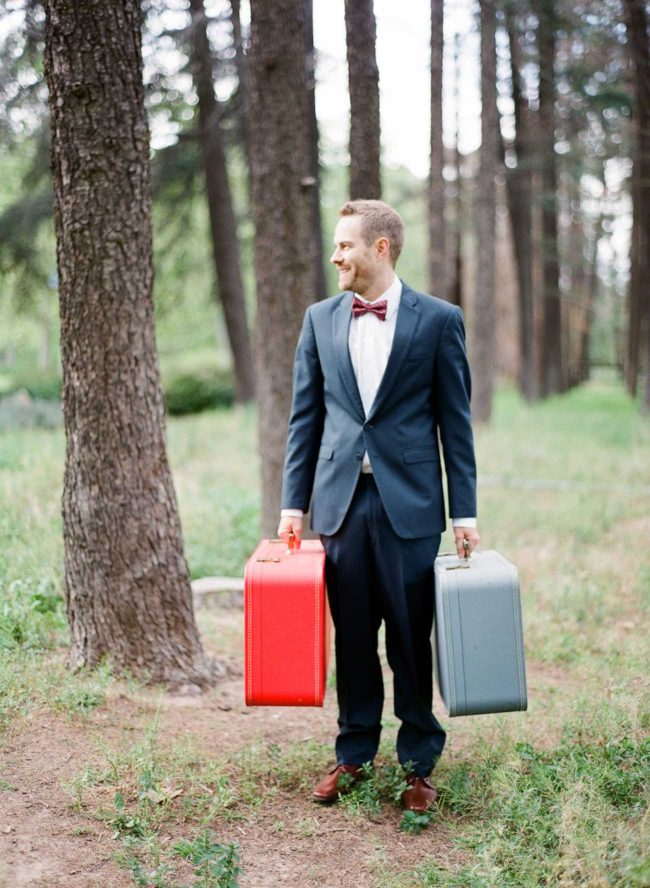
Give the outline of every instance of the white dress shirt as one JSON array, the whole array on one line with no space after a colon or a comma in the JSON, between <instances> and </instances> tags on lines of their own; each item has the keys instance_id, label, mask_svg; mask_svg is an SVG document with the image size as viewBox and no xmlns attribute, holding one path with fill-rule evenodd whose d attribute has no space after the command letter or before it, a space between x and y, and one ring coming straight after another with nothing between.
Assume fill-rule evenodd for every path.
<instances>
[{"instance_id":1,"label":"white dress shirt","mask_svg":"<svg viewBox=\"0 0 650 888\"><path fill-rule=\"evenodd\" d=\"M366 416L370 414L373 402L386 368L393 341L402 288L400 279L395 275L390 286L375 302L386 300L387 304L386 319L382 320L371 312L352 318L349 330L348 343L352 365ZM361 471L365 473L372 473L368 452L364 452ZM368 304L373 302L357 294L358 299Z\"/></svg>"},{"instance_id":2,"label":"white dress shirt","mask_svg":"<svg viewBox=\"0 0 650 888\"><path fill-rule=\"evenodd\" d=\"M388 362L394 336L398 311L401 299L402 283L395 274L388 289L376 300L368 300L358 294L357 298L369 304L385 300L387 304L386 319L382 320L371 312L352 318L350 324L348 342L351 360L366 417L369 414ZM452 518L452 526L475 527L477 523L475 518ZM367 451L363 455L361 470L364 473L372 473L372 468ZM281 516L301 517L303 512L297 509L282 509Z\"/></svg>"}]
</instances>

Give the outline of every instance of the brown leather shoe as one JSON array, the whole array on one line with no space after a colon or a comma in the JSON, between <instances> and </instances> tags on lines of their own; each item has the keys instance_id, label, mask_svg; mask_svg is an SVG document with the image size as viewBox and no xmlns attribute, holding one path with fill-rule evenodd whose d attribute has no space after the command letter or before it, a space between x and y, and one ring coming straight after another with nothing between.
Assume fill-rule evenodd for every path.
<instances>
[{"instance_id":1,"label":"brown leather shoe","mask_svg":"<svg viewBox=\"0 0 650 888\"><path fill-rule=\"evenodd\" d=\"M335 801L343 794L347 792L353 783L357 781L360 777L362 772L362 766L351 764L337 764L314 788L312 795L313 799L317 801L326 803ZM343 786L339 786L339 776L344 775L350 775L351 781L345 781Z\"/></svg>"},{"instance_id":2,"label":"brown leather shoe","mask_svg":"<svg viewBox=\"0 0 650 888\"><path fill-rule=\"evenodd\" d=\"M409 786L402 794L402 804L405 809L421 813L425 812L432 808L438 797L438 793L429 782L427 778L410 775L405 778Z\"/></svg>"}]
</instances>

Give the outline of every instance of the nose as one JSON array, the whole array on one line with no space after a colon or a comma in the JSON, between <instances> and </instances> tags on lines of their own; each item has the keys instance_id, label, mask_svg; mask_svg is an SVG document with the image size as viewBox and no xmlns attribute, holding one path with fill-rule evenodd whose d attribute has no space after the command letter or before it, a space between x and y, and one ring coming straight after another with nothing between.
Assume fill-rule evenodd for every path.
<instances>
[{"instance_id":1,"label":"nose","mask_svg":"<svg viewBox=\"0 0 650 888\"><path fill-rule=\"evenodd\" d=\"M334 264L336 264L341 261L341 259L339 253L339 248L337 247L332 254L330 258L330 262Z\"/></svg>"}]
</instances>

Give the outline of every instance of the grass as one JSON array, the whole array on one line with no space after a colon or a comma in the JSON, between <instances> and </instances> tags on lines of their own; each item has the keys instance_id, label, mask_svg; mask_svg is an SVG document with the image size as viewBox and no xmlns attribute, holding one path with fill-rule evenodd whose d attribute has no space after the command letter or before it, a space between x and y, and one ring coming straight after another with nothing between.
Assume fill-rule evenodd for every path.
<instances>
[{"instance_id":1,"label":"grass","mask_svg":"<svg viewBox=\"0 0 650 888\"><path fill-rule=\"evenodd\" d=\"M340 818L361 836L390 827L393 844L378 845L367 859L377 888L421 886L615 886L635 888L650 884L650 841L647 827L650 719L647 625L650 608L650 423L612 381L603 380L530 407L507 385L498 392L492 425L476 432L479 473L479 527L484 548L496 548L518 565L522 588L530 705L529 712L453 720L448 726L449 744L433 776L441 797L432 815L422 820L400 815L394 802L403 787L403 775L393 763L394 718L386 711L384 738L375 769L336 806ZM114 835L117 860L136 885L170 888L175 885L236 886L250 834L263 835L267 841L313 842L329 828L313 817L294 814L292 803L330 763L331 747L321 742L247 740L238 750L207 753L188 736L169 743L156 715L141 742L104 742L100 765L81 768L65 786L78 818L95 817ZM0 731L24 723L39 708L62 714L81 730L105 704L113 681L109 661L91 672L72 675L65 667L67 636L63 591L60 495L64 448L62 431L18 430L0 434ZM169 421L168 441L191 575L239 574L256 541L259 504L255 412L238 408ZM449 838L450 859L432 856L420 844L412 866L392 859L398 847L438 834ZM216 637L207 616L200 625L206 638L222 644L238 645L238 631ZM440 550L451 548L449 531Z\"/></svg>"}]
</instances>

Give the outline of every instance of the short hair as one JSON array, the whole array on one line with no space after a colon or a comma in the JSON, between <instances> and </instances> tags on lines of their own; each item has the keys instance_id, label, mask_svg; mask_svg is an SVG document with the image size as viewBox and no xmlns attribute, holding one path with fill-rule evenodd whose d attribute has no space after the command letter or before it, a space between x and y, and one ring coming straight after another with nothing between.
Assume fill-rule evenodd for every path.
<instances>
[{"instance_id":1,"label":"short hair","mask_svg":"<svg viewBox=\"0 0 650 888\"><path fill-rule=\"evenodd\" d=\"M339 210L339 216L360 216L362 222L361 233L365 242L369 247L378 237L385 237L389 240L390 248L390 259L394 267L402 250L404 239L404 226L403 221L399 213L383 201L371 199L359 199L346 202Z\"/></svg>"}]
</instances>

